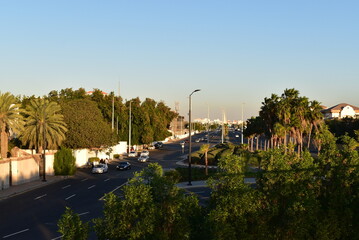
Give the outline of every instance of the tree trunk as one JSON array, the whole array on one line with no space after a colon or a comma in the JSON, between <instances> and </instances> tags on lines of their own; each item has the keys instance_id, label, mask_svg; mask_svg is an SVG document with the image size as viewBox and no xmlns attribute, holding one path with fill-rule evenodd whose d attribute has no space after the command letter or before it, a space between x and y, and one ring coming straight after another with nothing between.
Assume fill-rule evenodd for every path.
<instances>
[{"instance_id":1,"label":"tree trunk","mask_svg":"<svg viewBox=\"0 0 359 240\"><path fill-rule=\"evenodd\" d=\"M257 135L256 140L256 151L258 151L259 135L258 137Z\"/></svg>"},{"instance_id":2,"label":"tree trunk","mask_svg":"<svg viewBox=\"0 0 359 240\"><path fill-rule=\"evenodd\" d=\"M310 146L311 136L313 125L314 124L311 124L308 136L308 140L307 147L309 150L310 152Z\"/></svg>"},{"instance_id":3,"label":"tree trunk","mask_svg":"<svg viewBox=\"0 0 359 240\"><path fill-rule=\"evenodd\" d=\"M207 177L208 173L208 163L207 152L209 151L206 151L205 154L205 174Z\"/></svg>"},{"instance_id":4,"label":"tree trunk","mask_svg":"<svg viewBox=\"0 0 359 240\"><path fill-rule=\"evenodd\" d=\"M3 158L7 158L8 146L8 138L7 134L5 130L5 124L3 124L1 131L1 139L0 137L1 143L1 157Z\"/></svg>"}]
</instances>

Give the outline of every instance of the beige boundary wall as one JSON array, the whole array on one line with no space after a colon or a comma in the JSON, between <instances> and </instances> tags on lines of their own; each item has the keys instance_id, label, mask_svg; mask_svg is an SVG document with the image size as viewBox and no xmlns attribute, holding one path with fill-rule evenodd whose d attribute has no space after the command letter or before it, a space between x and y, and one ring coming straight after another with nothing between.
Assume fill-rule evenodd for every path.
<instances>
[{"instance_id":1,"label":"beige boundary wall","mask_svg":"<svg viewBox=\"0 0 359 240\"><path fill-rule=\"evenodd\" d=\"M36 159L36 156L25 156L23 157L13 157L0 160L0 190L8 188L11 185L16 185L40 179L39 168L39 163ZM46 175L54 175L53 165L54 159L54 153L46 153Z\"/></svg>"},{"instance_id":2,"label":"beige boundary wall","mask_svg":"<svg viewBox=\"0 0 359 240\"><path fill-rule=\"evenodd\" d=\"M34 151L28 150L17 149L13 154L13 156L18 156L0 160L0 190L8 188L12 185L16 185L40 179L40 172L41 156L38 154L34 154ZM74 150L73 153L76 159L76 166L79 167L87 165L88 158L96 156L96 152L88 149L82 149L80 150ZM55 151L49 150L51 151L46 151L46 175L54 175L54 167L53 169L54 157ZM126 154L127 142L119 142L119 144L111 148L112 150L110 157L111 160L114 154ZM98 151L97 156L104 159L109 157L106 153L108 150L103 151Z\"/></svg>"}]
</instances>

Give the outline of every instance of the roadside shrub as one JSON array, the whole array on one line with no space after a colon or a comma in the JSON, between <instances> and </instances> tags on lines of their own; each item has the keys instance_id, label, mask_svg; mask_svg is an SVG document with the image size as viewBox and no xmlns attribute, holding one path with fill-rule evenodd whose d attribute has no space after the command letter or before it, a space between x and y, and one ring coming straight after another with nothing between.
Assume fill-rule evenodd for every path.
<instances>
[{"instance_id":1,"label":"roadside shrub","mask_svg":"<svg viewBox=\"0 0 359 240\"><path fill-rule=\"evenodd\" d=\"M224 158L233 154L233 150L235 149L232 148L227 148L229 149L225 149L217 154L215 158L218 160Z\"/></svg>"},{"instance_id":2,"label":"roadside shrub","mask_svg":"<svg viewBox=\"0 0 359 240\"><path fill-rule=\"evenodd\" d=\"M165 177L169 179L174 183L178 183L181 180L182 176L181 178L181 173L178 171L174 169L173 170L165 171L165 174L164 172Z\"/></svg>"},{"instance_id":3,"label":"roadside shrub","mask_svg":"<svg viewBox=\"0 0 359 240\"><path fill-rule=\"evenodd\" d=\"M55 153L54 160L54 167L55 175L73 175L76 171L76 166L75 164L76 160L74 156L72 154L72 150L67 148L61 148L60 150Z\"/></svg>"},{"instance_id":4,"label":"roadside shrub","mask_svg":"<svg viewBox=\"0 0 359 240\"><path fill-rule=\"evenodd\" d=\"M201 160L203 153L202 153L198 151L191 154L191 160L192 164L201 164Z\"/></svg>"},{"instance_id":5,"label":"roadside shrub","mask_svg":"<svg viewBox=\"0 0 359 240\"><path fill-rule=\"evenodd\" d=\"M120 157L120 155L118 154L114 154L113 157L115 159L119 159Z\"/></svg>"},{"instance_id":6,"label":"roadside shrub","mask_svg":"<svg viewBox=\"0 0 359 240\"><path fill-rule=\"evenodd\" d=\"M88 160L89 163L98 162L101 160L97 157L90 157Z\"/></svg>"}]
</instances>

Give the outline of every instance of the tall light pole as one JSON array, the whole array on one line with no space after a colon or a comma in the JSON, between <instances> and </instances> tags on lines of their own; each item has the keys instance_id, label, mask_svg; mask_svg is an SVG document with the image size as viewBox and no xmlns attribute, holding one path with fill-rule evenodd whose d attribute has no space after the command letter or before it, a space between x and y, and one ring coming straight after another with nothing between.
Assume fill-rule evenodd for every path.
<instances>
[{"instance_id":1,"label":"tall light pole","mask_svg":"<svg viewBox=\"0 0 359 240\"><path fill-rule=\"evenodd\" d=\"M131 130L132 118L131 114L132 116L131 109L131 105L132 101L130 101L129 116L129 135L128 140L129 138L129 143L128 152L130 152L131 148L130 150L131 146Z\"/></svg>"},{"instance_id":2,"label":"tall light pole","mask_svg":"<svg viewBox=\"0 0 359 240\"><path fill-rule=\"evenodd\" d=\"M189 152L188 161L189 167L188 165L189 174L189 178L188 185L190 186L192 185L191 180L191 155L192 141L191 130L192 132L191 125L191 107L192 109L191 97L193 93L200 91L200 89L195 89L189 96Z\"/></svg>"},{"instance_id":3,"label":"tall light pole","mask_svg":"<svg viewBox=\"0 0 359 240\"><path fill-rule=\"evenodd\" d=\"M241 132L242 130L241 135L241 144L243 144L243 133L244 135L243 131L244 129L243 125L244 127L243 116L244 103L242 103L242 125Z\"/></svg>"}]
</instances>

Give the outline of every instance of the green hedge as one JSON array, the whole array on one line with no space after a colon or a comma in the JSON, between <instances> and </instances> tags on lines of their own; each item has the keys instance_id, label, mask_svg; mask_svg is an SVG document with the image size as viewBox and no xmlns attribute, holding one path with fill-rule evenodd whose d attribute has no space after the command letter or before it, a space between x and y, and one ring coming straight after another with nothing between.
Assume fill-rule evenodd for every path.
<instances>
[{"instance_id":1,"label":"green hedge","mask_svg":"<svg viewBox=\"0 0 359 240\"><path fill-rule=\"evenodd\" d=\"M100 161L100 158L96 157L90 157L88 160L89 163L98 162Z\"/></svg>"},{"instance_id":2,"label":"green hedge","mask_svg":"<svg viewBox=\"0 0 359 240\"><path fill-rule=\"evenodd\" d=\"M55 153L54 160L54 167L55 175L73 175L76 171L76 164L75 166L76 159L72 154L72 150L67 148L61 148L60 150Z\"/></svg>"}]
</instances>

